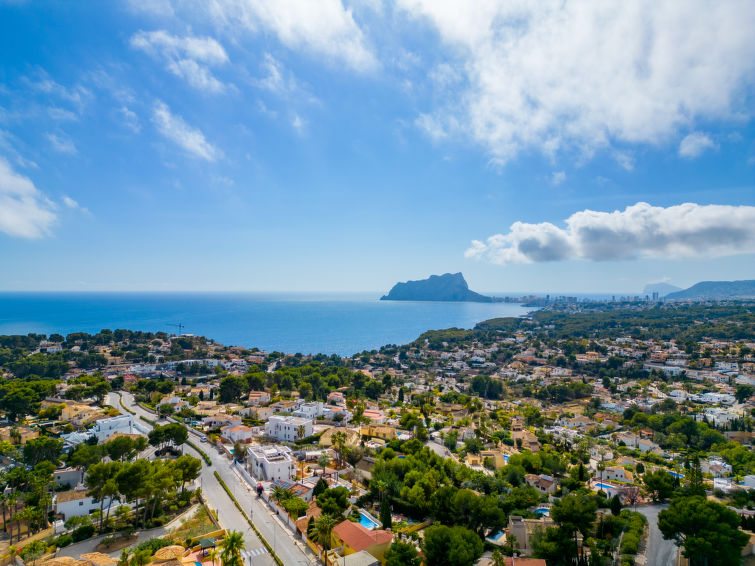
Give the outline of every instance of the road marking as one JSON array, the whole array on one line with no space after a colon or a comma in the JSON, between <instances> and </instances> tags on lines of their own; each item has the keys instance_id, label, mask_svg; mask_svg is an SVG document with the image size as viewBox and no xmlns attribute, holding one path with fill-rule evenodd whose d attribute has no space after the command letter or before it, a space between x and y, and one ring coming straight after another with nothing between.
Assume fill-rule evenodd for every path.
<instances>
[{"instance_id":1,"label":"road marking","mask_svg":"<svg viewBox=\"0 0 755 566\"><path fill-rule=\"evenodd\" d=\"M260 556L267 553L267 550L263 547L262 547L252 550L244 550L243 552L244 556L250 560L254 557L259 556Z\"/></svg>"}]
</instances>

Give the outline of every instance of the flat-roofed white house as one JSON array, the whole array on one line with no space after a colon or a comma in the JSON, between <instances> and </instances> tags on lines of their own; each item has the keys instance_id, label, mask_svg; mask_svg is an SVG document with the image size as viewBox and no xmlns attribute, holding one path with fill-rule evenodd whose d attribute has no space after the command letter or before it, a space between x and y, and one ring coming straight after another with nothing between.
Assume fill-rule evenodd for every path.
<instances>
[{"instance_id":1,"label":"flat-roofed white house","mask_svg":"<svg viewBox=\"0 0 755 566\"><path fill-rule=\"evenodd\" d=\"M249 464L249 470L252 476L259 480L267 481L282 480L290 480L295 476L296 468L296 464L293 458L291 449L285 446L273 445L255 445L247 448L247 460Z\"/></svg>"},{"instance_id":2,"label":"flat-roofed white house","mask_svg":"<svg viewBox=\"0 0 755 566\"><path fill-rule=\"evenodd\" d=\"M125 434L146 434L148 430L134 421L134 416L130 414L126 414L108 418L95 420L95 426L90 430L97 438L99 443L116 433Z\"/></svg>"},{"instance_id":3,"label":"flat-roofed white house","mask_svg":"<svg viewBox=\"0 0 755 566\"><path fill-rule=\"evenodd\" d=\"M264 430L266 435L281 441L292 442L313 435L313 421L310 419L292 416L272 415L265 424Z\"/></svg>"}]
</instances>

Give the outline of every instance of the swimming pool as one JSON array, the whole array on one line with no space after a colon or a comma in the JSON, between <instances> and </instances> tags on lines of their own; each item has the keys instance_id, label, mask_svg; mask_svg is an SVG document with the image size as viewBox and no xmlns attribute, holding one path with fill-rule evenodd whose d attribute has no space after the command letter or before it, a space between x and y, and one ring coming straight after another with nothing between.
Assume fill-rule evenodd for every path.
<instances>
[{"instance_id":1,"label":"swimming pool","mask_svg":"<svg viewBox=\"0 0 755 566\"><path fill-rule=\"evenodd\" d=\"M502 531L498 531L495 535L489 536L487 538L493 541L498 542L501 538L505 536L505 533Z\"/></svg>"},{"instance_id":2,"label":"swimming pool","mask_svg":"<svg viewBox=\"0 0 755 566\"><path fill-rule=\"evenodd\" d=\"M363 510L360 510L360 524L364 527L369 530L373 530L380 527L380 523L373 517L367 512Z\"/></svg>"},{"instance_id":3,"label":"swimming pool","mask_svg":"<svg viewBox=\"0 0 755 566\"><path fill-rule=\"evenodd\" d=\"M548 515L550 510L550 509L545 507L541 507L534 510L534 513L538 515Z\"/></svg>"},{"instance_id":4,"label":"swimming pool","mask_svg":"<svg viewBox=\"0 0 755 566\"><path fill-rule=\"evenodd\" d=\"M598 487L601 489L614 489L617 487L616 486L599 482L597 482L594 484L597 488Z\"/></svg>"}]
</instances>

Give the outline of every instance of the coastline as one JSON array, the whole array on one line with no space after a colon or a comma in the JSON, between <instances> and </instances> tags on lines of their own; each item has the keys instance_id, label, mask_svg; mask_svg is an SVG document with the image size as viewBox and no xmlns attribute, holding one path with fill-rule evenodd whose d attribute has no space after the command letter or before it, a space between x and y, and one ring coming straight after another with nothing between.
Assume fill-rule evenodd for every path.
<instances>
[{"instance_id":1,"label":"coastline","mask_svg":"<svg viewBox=\"0 0 755 566\"><path fill-rule=\"evenodd\" d=\"M223 344L287 353L318 354L349 356L386 345L410 343L425 331L455 327L470 329L480 322L493 318L525 316L536 309L512 303L477 303L425 301L379 301L379 295L372 293L166 293L2 292L0 296L0 334L59 333L64 335L74 332L96 333L105 328L170 333L185 333L205 336Z\"/></svg>"}]
</instances>

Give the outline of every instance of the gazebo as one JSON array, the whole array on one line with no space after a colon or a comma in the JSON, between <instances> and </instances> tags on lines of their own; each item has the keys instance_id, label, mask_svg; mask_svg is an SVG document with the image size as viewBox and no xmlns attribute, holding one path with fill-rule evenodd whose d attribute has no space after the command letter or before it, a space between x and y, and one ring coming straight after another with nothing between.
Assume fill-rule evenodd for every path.
<instances>
[{"instance_id":1,"label":"gazebo","mask_svg":"<svg viewBox=\"0 0 755 566\"><path fill-rule=\"evenodd\" d=\"M207 549L216 547L216 538L201 538L200 541L200 545L202 550L205 556L207 553Z\"/></svg>"}]
</instances>

